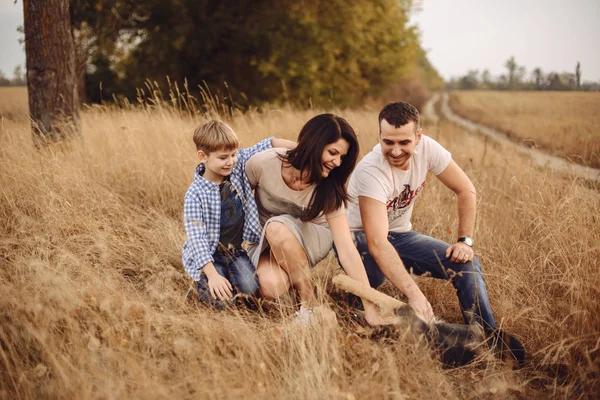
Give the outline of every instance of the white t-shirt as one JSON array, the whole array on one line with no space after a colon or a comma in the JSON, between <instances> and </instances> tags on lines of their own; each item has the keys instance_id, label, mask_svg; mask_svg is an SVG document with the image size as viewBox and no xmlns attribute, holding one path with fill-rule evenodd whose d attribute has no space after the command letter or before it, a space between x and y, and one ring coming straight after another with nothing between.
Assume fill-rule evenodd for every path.
<instances>
[{"instance_id":1,"label":"white t-shirt","mask_svg":"<svg viewBox=\"0 0 600 400\"><path fill-rule=\"evenodd\" d=\"M406 171L391 167L384 157L379 143L360 161L349 179L348 192L351 197L347 210L348 220L351 230L363 230L358 201L359 196L369 197L387 205L389 231L403 232L410 231L412 226L410 221L415 200L424 187L426 178L428 172L438 175L444 171L451 161L451 154L432 138L422 135L422 139L416 147L416 151L411 158L409 167Z\"/></svg>"}]
</instances>

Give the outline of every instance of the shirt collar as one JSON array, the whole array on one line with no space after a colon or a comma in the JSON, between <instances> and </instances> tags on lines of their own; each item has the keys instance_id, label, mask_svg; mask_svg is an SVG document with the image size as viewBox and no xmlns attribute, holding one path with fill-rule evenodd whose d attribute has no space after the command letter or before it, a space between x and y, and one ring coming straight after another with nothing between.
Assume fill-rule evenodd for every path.
<instances>
[{"instance_id":1,"label":"shirt collar","mask_svg":"<svg viewBox=\"0 0 600 400\"><path fill-rule=\"evenodd\" d=\"M208 188L211 189L219 188L219 185L209 180L204 178L203 175L206 169L206 167L204 163L199 163L196 168L195 171L195 175L194 180L202 187Z\"/></svg>"}]
</instances>

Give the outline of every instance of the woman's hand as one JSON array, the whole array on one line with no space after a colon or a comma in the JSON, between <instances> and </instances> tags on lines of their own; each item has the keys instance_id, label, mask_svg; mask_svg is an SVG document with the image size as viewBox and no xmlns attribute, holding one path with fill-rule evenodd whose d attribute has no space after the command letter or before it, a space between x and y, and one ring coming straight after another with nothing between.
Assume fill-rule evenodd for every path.
<instances>
[{"instance_id":1,"label":"woman's hand","mask_svg":"<svg viewBox=\"0 0 600 400\"><path fill-rule=\"evenodd\" d=\"M363 303L365 312L365 318L368 324L372 326L383 325L389 325L394 324L398 322L398 317L393 315L389 316L382 316L377 307L374 303L363 299Z\"/></svg>"}]
</instances>

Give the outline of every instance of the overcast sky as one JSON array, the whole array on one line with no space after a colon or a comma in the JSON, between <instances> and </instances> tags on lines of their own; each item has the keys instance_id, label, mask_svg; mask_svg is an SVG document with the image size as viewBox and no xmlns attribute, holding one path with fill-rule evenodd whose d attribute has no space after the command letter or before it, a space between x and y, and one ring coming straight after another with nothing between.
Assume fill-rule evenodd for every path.
<instances>
[{"instance_id":1,"label":"overcast sky","mask_svg":"<svg viewBox=\"0 0 600 400\"><path fill-rule=\"evenodd\" d=\"M412 19L422 31L422 45L428 52L429 59L445 79L466 74L469 69L489 69L493 76L505 73L504 62L513 55L517 63L526 67L528 74L539 65L543 71L574 72L577 61L581 62L582 80L600 81L600 0L422 0L422 11Z\"/></svg>"},{"instance_id":2,"label":"overcast sky","mask_svg":"<svg viewBox=\"0 0 600 400\"><path fill-rule=\"evenodd\" d=\"M427 50L431 62L445 79L464 75L470 69L489 69L494 76L504 73L504 63L510 56L514 56L518 64L526 67L529 73L538 65L543 71L574 72L576 62L580 61L583 80L600 81L600 0L421 0L422 10L412 19L421 29L423 47ZM18 44L19 35L15 29L23 23L23 13L22 0L0 0L0 70L10 78L16 65L25 65L25 58L22 46Z\"/></svg>"}]
</instances>

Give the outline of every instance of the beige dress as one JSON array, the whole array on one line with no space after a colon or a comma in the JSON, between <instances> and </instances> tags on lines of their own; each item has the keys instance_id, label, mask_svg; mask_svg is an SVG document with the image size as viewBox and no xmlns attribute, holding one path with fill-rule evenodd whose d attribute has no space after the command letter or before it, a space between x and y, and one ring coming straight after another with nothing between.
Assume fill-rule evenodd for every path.
<instances>
[{"instance_id":1,"label":"beige dress","mask_svg":"<svg viewBox=\"0 0 600 400\"><path fill-rule=\"evenodd\" d=\"M269 247L265 237L265 230L268 224L275 221L282 223L293 233L302 246L312 267L326 257L332 247L333 241L325 216L321 215L311 221L301 221L301 217L306 214L311 197L315 189L315 184L303 190L297 191L289 188L283 179L282 174L283 163L277 155L285 154L286 149L274 148L256 154L249 159L246 165L246 172L251 185L255 190L255 197L258 208L262 230L261 238L257 246L253 246L247 251L254 265L258 265L259 255ZM345 212L344 207L327 215L333 217Z\"/></svg>"}]
</instances>

